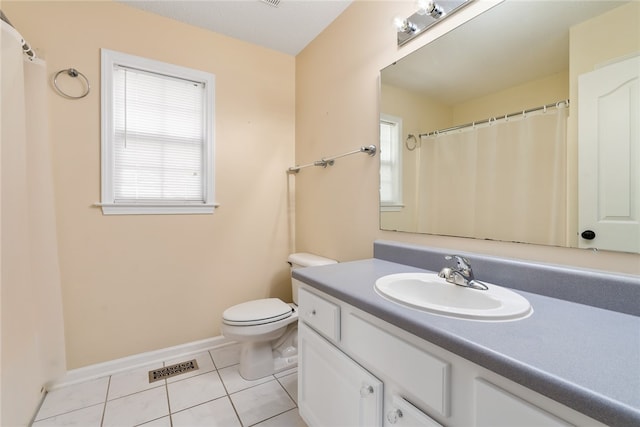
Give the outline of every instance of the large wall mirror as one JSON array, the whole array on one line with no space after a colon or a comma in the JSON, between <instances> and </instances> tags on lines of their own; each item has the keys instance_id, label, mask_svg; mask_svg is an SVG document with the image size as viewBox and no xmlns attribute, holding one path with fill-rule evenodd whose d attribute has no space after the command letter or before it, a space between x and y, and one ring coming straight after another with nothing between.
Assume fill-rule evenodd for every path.
<instances>
[{"instance_id":1,"label":"large wall mirror","mask_svg":"<svg viewBox=\"0 0 640 427\"><path fill-rule=\"evenodd\" d=\"M411 232L570 247L592 248L639 253L640 241L640 1L557 0L541 1L506 0L389 66L381 70L380 125L381 168L380 221L382 230Z\"/></svg>"}]
</instances>

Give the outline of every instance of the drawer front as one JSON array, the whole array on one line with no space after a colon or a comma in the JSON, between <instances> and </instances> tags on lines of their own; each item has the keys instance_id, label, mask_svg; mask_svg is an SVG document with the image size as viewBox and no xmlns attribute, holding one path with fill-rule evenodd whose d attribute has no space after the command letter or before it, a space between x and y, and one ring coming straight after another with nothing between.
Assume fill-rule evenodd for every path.
<instances>
[{"instance_id":1,"label":"drawer front","mask_svg":"<svg viewBox=\"0 0 640 427\"><path fill-rule=\"evenodd\" d=\"M450 394L450 364L360 318L351 313L342 320L343 343L356 360L361 361L365 366L385 374L395 384L401 388L403 394L409 400L420 406L426 406L435 413L444 416L449 416Z\"/></svg>"},{"instance_id":2,"label":"drawer front","mask_svg":"<svg viewBox=\"0 0 640 427\"><path fill-rule=\"evenodd\" d=\"M337 342L340 340L340 307L310 292L305 289L301 288L298 293L299 311L299 319L332 341Z\"/></svg>"}]
</instances>

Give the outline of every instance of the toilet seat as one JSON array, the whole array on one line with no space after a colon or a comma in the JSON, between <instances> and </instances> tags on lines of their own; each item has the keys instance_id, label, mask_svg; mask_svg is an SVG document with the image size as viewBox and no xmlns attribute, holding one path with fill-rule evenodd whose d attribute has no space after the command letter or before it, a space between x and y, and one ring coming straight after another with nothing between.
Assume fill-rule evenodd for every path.
<instances>
[{"instance_id":1,"label":"toilet seat","mask_svg":"<svg viewBox=\"0 0 640 427\"><path fill-rule=\"evenodd\" d=\"M291 317L293 309L290 305L277 298L268 298L245 302L231 307L225 310L223 314L223 322L228 325L241 326L252 326L265 324L279 321Z\"/></svg>"}]
</instances>

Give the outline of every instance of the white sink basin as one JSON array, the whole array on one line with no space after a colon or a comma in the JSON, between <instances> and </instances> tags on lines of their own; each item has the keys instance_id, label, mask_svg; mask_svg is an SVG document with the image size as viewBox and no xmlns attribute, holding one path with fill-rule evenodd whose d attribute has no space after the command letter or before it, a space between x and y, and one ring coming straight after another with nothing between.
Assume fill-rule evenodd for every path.
<instances>
[{"instance_id":1,"label":"white sink basin","mask_svg":"<svg viewBox=\"0 0 640 427\"><path fill-rule=\"evenodd\" d=\"M499 286L484 282L487 286L488 290L480 290L464 287L449 283L434 273L402 273L383 276L375 282L375 289L378 294L396 303L436 314L460 318L485 321L505 321L518 320L529 316L533 311L530 304L526 298L508 289Z\"/></svg>"}]
</instances>

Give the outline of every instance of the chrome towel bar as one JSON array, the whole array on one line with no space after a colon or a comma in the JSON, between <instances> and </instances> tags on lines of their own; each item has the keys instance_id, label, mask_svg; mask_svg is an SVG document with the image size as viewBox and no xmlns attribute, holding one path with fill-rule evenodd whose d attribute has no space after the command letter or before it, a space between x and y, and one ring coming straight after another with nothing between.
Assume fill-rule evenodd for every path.
<instances>
[{"instance_id":1,"label":"chrome towel bar","mask_svg":"<svg viewBox=\"0 0 640 427\"><path fill-rule=\"evenodd\" d=\"M312 166L321 166L325 168L333 165L335 160L339 158L362 152L367 154L372 157L376 154L378 148L374 145L370 145L368 146L363 146L356 150L342 154L321 159L308 164L302 165L297 165L293 167L288 167L287 173L298 173L301 169Z\"/></svg>"}]
</instances>

